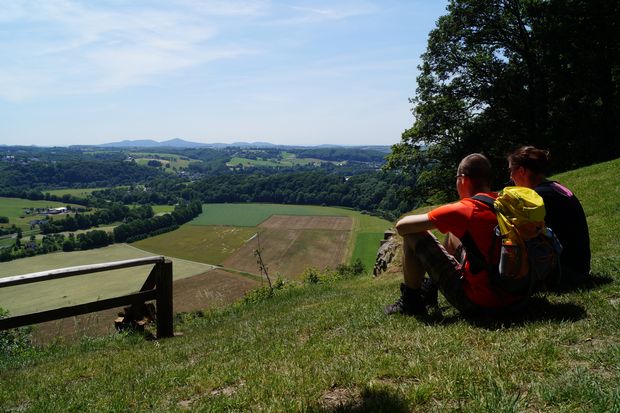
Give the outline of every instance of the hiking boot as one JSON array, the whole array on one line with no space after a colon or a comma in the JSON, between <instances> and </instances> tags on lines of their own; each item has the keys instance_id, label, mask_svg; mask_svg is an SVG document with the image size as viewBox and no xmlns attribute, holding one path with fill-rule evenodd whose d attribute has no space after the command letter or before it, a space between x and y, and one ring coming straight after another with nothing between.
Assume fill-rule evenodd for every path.
<instances>
[{"instance_id":1,"label":"hiking boot","mask_svg":"<svg viewBox=\"0 0 620 413\"><path fill-rule=\"evenodd\" d=\"M395 314L412 315L421 315L426 314L426 309L421 295L421 291L409 288L405 284L401 284L400 288L401 290L401 297L393 304L389 305L384 308L384 313L387 315Z\"/></svg>"},{"instance_id":2,"label":"hiking boot","mask_svg":"<svg viewBox=\"0 0 620 413\"><path fill-rule=\"evenodd\" d=\"M438 307L438 288L433 282L431 278L425 278L422 284L421 290L421 294L423 301L424 305L428 307Z\"/></svg>"}]
</instances>

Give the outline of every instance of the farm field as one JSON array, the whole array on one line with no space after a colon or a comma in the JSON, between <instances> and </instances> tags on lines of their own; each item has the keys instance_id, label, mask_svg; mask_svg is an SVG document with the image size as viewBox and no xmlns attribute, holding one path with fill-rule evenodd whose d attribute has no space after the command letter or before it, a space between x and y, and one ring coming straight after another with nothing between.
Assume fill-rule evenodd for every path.
<instances>
[{"instance_id":1,"label":"farm field","mask_svg":"<svg viewBox=\"0 0 620 413\"><path fill-rule=\"evenodd\" d=\"M134 291L140 288L150 271L150 266L144 266L80 276L32 284L4 288L0 290L0 302L4 308L10 311L12 315L16 315L90 301L94 298L104 299L120 293ZM153 254L125 244L116 244L99 249L66 253L61 252L21 259L4 263L0 267L0 278L10 276L68 267L152 256ZM177 280L203 273L213 268L209 265L173 258L173 269L174 279Z\"/></svg>"},{"instance_id":2,"label":"farm field","mask_svg":"<svg viewBox=\"0 0 620 413\"><path fill-rule=\"evenodd\" d=\"M368 271L372 268L377 250L384 231L392 225L388 221L347 209L331 207L267 204L204 204L202 214L178 230L133 243L137 247L158 254L173 256L210 264L222 264L227 267L257 274L258 268L253 254L258 240L246 241L259 231L263 256L271 272L280 272L284 277L297 278L306 267L311 266L318 268L331 267L360 258Z\"/></svg>"},{"instance_id":3,"label":"farm field","mask_svg":"<svg viewBox=\"0 0 620 413\"><path fill-rule=\"evenodd\" d=\"M195 225L221 225L244 226L255 227L273 215L320 216L351 216L358 213L354 211L341 208L301 205L294 205L249 203L231 203L229 204L203 204L203 213L198 217L191 221L190 224Z\"/></svg>"},{"instance_id":4,"label":"farm field","mask_svg":"<svg viewBox=\"0 0 620 413\"><path fill-rule=\"evenodd\" d=\"M54 208L67 206L67 203L57 202L45 200L31 200L19 198L14 198L0 197L0 216L5 216L9 218L9 224L1 224L0 227L6 227L14 224L24 230L30 229L29 221L43 218L43 215L24 214L24 209L41 208ZM81 206L70 204L69 205L76 208Z\"/></svg>"},{"instance_id":5,"label":"farm field","mask_svg":"<svg viewBox=\"0 0 620 413\"><path fill-rule=\"evenodd\" d=\"M383 232L365 232L357 234L353 248L351 259L352 262L358 259L362 262L367 271L372 271L375 261L376 255L380 245L380 241L385 238Z\"/></svg>"},{"instance_id":6,"label":"farm field","mask_svg":"<svg viewBox=\"0 0 620 413\"><path fill-rule=\"evenodd\" d=\"M334 222L334 217L307 217L279 216L275 215L259 226L259 236L251 240L224 262L225 266L257 274L258 269L254 252L258 247L259 239L263 258L271 275L280 274L286 278L298 278L307 267L323 268L328 267L333 267L345 261L345 256L348 241L351 235L351 218L341 216L335 229L324 229ZM307 226L300 225L299 218L307 222Z\"/></svg>"},{"instance_id":7,"label":"farm field","mask_svg":"<svg viewBox=\"0 0 620 413\"><path fill-rule=\"evenodd\" d=\"M185 224L177 230L152 237L131 244L135 247L161 255L176 257L207 264L220 264L231 254L240 247L256 232L254 228L245 227L215 226L202 226Z\"/></svg>"}]
</instances>

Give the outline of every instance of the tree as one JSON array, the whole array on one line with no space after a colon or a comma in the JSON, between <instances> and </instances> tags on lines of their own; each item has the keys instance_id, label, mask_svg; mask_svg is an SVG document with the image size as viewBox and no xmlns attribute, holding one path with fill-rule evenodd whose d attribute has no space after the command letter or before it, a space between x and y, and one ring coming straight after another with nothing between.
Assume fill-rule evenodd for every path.
<instances>
[{"instance_id":1,"label":"tree","mask_svg":"<svg viewBox=\"0 0 620 413\"><path fill-rule=\"evenodd\" d=\"M418 192L437 201L453 196L453 174L457 163L465 154L484 151L498 170L504 170L506 153L518 146L528 144L550 149L556 160L556 170L563 170L620 156L620 105L620 57L619 38L620 6L618 2L574 0L452 0L447 9L448 13L440 18L435 29L430 32L426 51L422 56L416 96L412 98L414 125L403 133L401 143L394 146L385 169L396 169L417 177ZM497 175L496 184L506 180L507 175Z\"/></svg>"}]
</instances>

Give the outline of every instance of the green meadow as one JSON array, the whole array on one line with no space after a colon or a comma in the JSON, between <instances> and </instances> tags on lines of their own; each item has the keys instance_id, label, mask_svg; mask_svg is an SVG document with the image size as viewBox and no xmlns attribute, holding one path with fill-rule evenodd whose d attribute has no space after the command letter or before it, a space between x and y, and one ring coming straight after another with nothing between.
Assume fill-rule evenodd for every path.
<instances>
[{"instance_id":1,"label":"green meadow","mask_svg":"<svg viewBox=\"0 0 620 413\"><path fill-rule=\"evenodd\" d=\"M148 341L138 334L114 335L101 338L85 338L78 344L66 345L59 344L0 355L0 406L7 411L149 411L392 412L452 411L471 412L620 412L620 230L618 160L559 175L554 177L575 191L582 202L590 225L593 256L591 281L574 291L535 297L522 312L485 318L465 318L449 307L440 296L441 314L426 318L383 315L383 306L396 300L401 277L400 273L321 281L315 284L287 284L270 298L257 293L234 305L179 317L174 328L184 335L164 340Z\"/></svg>"},{"instance_id":2,"label":"green meadow","mask_svg":"<svg viewBox=\"0 0 620 413\"><path fill-rule=\"evenodd\" d=\"M191 225L222 225L245 226L257 226L272 215L323 216L347 216L355 219L358 231L367 232L376 232L385 230L392 224L387 221L377 217L363 214L353 210L344 208L302 205L265 204L255 203L233 203L229 204L203 204L203 214L191 221Z\"/></svg>"}]
</instances>

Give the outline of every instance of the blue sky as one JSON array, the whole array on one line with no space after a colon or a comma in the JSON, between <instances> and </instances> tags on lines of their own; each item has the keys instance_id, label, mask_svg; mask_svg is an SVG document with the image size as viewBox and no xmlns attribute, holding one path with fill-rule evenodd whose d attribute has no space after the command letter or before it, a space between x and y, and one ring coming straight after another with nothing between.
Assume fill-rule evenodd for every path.
<instances>
[{"instance_id":1,"label":"blue sky","mask_svg":"<svg viewBox=\"0 0 620 413\"><path fill-rule=\"evenodd\" d=\"M414 95L420 57L426 48L427 35L444 12L448 0L336 0L332 1L204 0L109 0L87 1L57 0L1 0L0 11L0 144L54 146L103 143L127 139L153 139L159 141L178 138L205 143L247 141L265 141L277 144L306 145L331 144L354 145L389 145L399 141L401 133L414 123L408 98Z\"/></svg>"}]
</instances>

